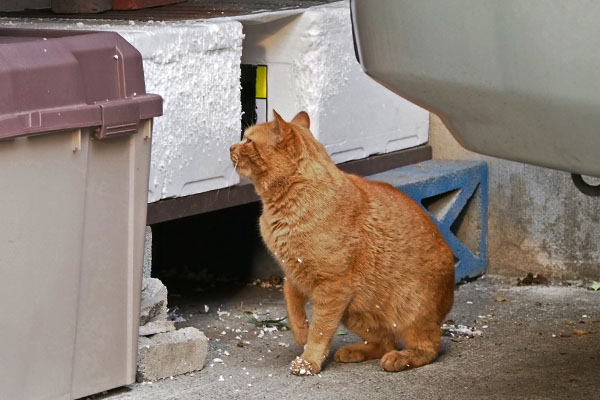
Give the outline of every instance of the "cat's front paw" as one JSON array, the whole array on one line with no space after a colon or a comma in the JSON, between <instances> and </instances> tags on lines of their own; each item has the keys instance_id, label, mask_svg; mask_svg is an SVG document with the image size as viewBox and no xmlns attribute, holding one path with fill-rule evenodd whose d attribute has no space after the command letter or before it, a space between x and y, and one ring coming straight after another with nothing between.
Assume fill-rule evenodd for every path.
<instances>
[{"instance_id":1,"label":"cat's front paw","mask_svg":"<svg viewBox=\"0 0 600 400\"><path fill-rule=\"evenodd\" d=\"M295 375L302 376L316 375L320 372L321 368L318 364L302 358L298 356L295 360L293 360L290 366L290 373Z\"/></svg>"}]
</instances>

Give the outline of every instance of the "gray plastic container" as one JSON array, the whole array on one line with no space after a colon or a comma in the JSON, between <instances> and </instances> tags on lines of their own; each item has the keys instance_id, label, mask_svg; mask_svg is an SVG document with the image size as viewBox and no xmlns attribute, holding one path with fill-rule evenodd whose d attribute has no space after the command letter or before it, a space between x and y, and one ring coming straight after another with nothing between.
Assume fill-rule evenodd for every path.
<instances>
[{"instance_id":1,"label":"gray plastic container","mask_svg":"<svg viewBox=\"0 0 600 400\"><path fill-rule=\"evenodd\" d=\"M0 227L0 399L66 399L77 398L133 382L135 378L143 250L151 142L152 118L162 114L162 98L145 93L141 55L119 35L112 33L0 29Z\"/></svg>"},{"instance_id":2,"label":"gray plastic container","mask_svg":"<svg viewBox=\"0 0 600 400\"><path fill-rule=\"evenodd\" d=\"M559 1L523 0L351 0L356 47L362 65L367 74L405 98L437 114L460 143L470 150L493 156L576 173L600 177L600 84L600 23L600 2L584 0Z\"/></svg>"}]
</instances>

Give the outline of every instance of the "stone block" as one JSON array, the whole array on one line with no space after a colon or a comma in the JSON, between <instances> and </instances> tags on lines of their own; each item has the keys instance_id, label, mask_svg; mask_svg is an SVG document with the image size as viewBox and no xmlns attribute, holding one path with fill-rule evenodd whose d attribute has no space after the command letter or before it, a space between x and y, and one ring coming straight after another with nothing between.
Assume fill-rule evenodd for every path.
<instances>
[{"instance_id":1,"label":"stone block","mask_svg":"<svg viewBox=\"0 0 600 400\"><path fill-rule=\"evenodd\" d=\"M202 369L206 358L208 346L208 340L202 332L192 326L171 332L161 333L148 337L140 337L138 344L138 368L136 377L138 382L153 381Z\"/></svg>"},{"instance_id":2,"label":"stone block","mask_svg":"<svg viewBox=\"0 0 600 400\"><path fill-rule=\"evenodd\" d=\"M140 316L140 325L142 326L151 321L163 320L167 320L167 289L158 278L144 278L142 286Z\"/></svg>"},{"instance_id":3,"label":"stone block","mask_svg":"<svg viewBox=\"0 0 600 400\"><path fill-rule=\"evenodd\" d=\"M143 278L146 279L151 277L152 259L152 230L150 226L146 226L145 231L144 257L143 274Z\"/></svg>"}]
</instances>

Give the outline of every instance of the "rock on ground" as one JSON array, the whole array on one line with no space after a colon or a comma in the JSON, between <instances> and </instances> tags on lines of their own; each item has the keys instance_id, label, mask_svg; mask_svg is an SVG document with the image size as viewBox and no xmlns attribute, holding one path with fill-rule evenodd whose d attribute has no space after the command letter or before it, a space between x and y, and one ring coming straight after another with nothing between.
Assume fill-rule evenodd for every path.
<instances>
[{"instance_id":1,"label":"rock on ground","mask_svg":"<svg viewBox=\"0 0 600 400\"><path fill-rule=\"evenodd\" d=\"M160 333L147 337L140 337L138 344L138 368L136 377L138 382L153 381L202 369L206 358L208 344L208 340L204 334L196 328L189 327L170 332Z\"/></svg>"},{"instance_id":2,"label":"rock on ground","mask_svg":"<svg viewBox=\"0 0 600 400\"><path fill-rule=\"evenodd\" d=\"M149 322L160 320L166 320L167 316L167 288L159 279L153 278L144 278L142 286L140 316L140 325L144 325Z\"/></svg>"}]
</instances>

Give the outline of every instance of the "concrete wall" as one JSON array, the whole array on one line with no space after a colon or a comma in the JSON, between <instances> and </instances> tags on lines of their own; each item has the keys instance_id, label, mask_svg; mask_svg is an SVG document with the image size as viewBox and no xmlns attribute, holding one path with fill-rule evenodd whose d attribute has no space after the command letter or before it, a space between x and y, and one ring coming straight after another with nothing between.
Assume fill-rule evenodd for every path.
<instances>
[{"instance_id":1,"label":"concrete wall","mask_svg":"<svg viewBox=\"0 0 600 400\"><path fill-rule=\"evenodd\" d=\"M523 164L480 155L467 151L459 145L437 116L432 114L430 118L430 141L433 148L433 157L437 159L478 159L487 161L489 166L489 261L488 272L509 275L522 275L528 272L541 273L547 276L566 279L600 278L600 198L591 198L580 193L574 186L568 173Z\"/></svg>"}]
</instances>

